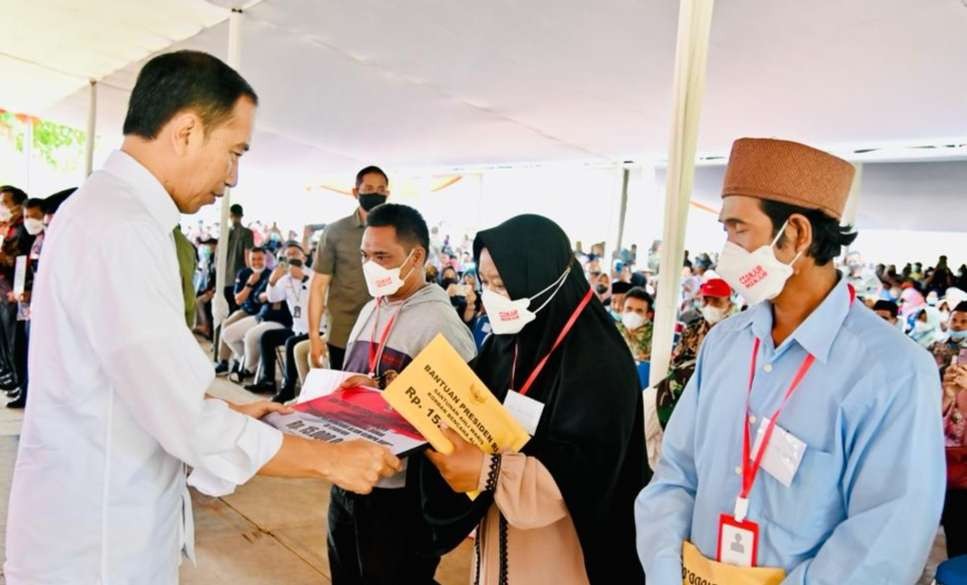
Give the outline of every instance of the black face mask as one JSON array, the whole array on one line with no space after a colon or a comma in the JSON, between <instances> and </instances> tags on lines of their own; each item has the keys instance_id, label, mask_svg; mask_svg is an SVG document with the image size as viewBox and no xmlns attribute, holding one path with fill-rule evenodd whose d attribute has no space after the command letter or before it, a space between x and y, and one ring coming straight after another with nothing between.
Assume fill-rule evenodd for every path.
<instances>
[{"instance_id":1,"label":"black face mask","mask_svg":"<svg viewBox=\"0 0 967 585\"><path fill-rule=\"evenodd\" d=\"M386 202L388 196L384 194L374 193L359 193L358 198L359 204L362 209L368 212L377 206Z\"/></svg>"},{"instance_id":2,"label":"black face mask","mask_svg":"<svg viewBox=\"0 0 967 585\"><path fill-rule=\"evenodd\" d=\"M610 288L606 285L601 284L596 287L597 292L602 295L607 293L609 289Z\"/></svg>"},{"instance_id":3,"label":"black face mask","mask_svg":"<svg viewBox=\"0 0 967 585\"><path fill-rule=\"evenodd\" d=\"M290 267L301 268L305 265L301 259L294 258L288 260L288 263Z\"/></svg>"}]
</instances>

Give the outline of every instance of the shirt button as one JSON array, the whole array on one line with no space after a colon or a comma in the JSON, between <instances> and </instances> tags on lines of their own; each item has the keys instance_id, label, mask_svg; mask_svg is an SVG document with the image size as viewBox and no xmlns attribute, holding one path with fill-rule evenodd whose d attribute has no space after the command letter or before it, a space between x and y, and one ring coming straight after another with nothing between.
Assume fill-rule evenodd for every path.
<instances>
[{"instance_id":1,"label":"shirt button","mask_svg":"<svg viewBox=\"0 0 967 585\"><path fill-rule=\"evenodd\" d=\"M754 416L750 416L749 418L749 422L754 425L757 421L757 418Z\"/></svg>"},{"instance_id":2,"label":"shirt button","mask_svg":"<svg viewBox=\"0 0 967 585\"><path fill-rule=\"evenodd\" d=\"M742 474L742 469L741 467L737 467L736 466L735 471L736 474L741 476Z\"/></svg>"},{"instance_id":3,"label":"shirt button","mask_svg":"<svg viewBox=\"0 0 967 585\"><path fill-rule=\"evenodd\" d=\"M773 370L773 366L770 364L765 364L763 367L764 372L769 373Z\"/></svg>"}]
</instances>

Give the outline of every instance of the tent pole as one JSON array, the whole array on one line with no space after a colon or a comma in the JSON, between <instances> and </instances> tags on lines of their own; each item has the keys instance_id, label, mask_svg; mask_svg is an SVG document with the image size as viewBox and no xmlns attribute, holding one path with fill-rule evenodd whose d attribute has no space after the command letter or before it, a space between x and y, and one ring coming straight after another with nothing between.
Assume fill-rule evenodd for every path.
<instances>
[{"instance_id":1,"label":"tent pole","mask_svg":"<svg viewBox=\"0 0 967 585\"><path fill-rule=\"evenodd\" d=\"M843 216L842 225L848 225L855 226L859 203L861 196L862 177L864 168L863 162L852 163L855 168L855 172Z\"/></svg>"},{"instance_id":2,"label":"tent pole","mask_svg":"<svg viewBox=\"0 0 967 585\"><path fill-rule=\"evenodd\" d=\"M853 163L855 168L855 172L848 197L841 223L844 226L851 226L855 228L859 204L861 197L862 176L864 167L862 162ZM846 248L844 253L849 254L852 250L852 246Z\"/></svg>"},{"instance_id":3,"label":"tent pole","mask_svg":"<svg viewBox=\"0 0 967 585\"><path fill-rule=\"evenodd\" d=\"M93 161L95 142L97 107L97 82L92 79L89 83L89 106L86 130L85 155L85 177L90 176L93 170Z\"/></svg>"},{"instance_id":4,"label":"tent pole","mask_svg":"<svg viewBox=\"0 0 967 585\"><path fill-rule=\"evenodd\" d=\"M227 269L229 228L231 200L231 189L226 189L224 195L221 199L219 240L217 248L216 281L216 289L213 301L213 322L217 327L228 315L229 309L227 300L224 296L224 290L230 281L226 273ZM243 13L240 8L233 8L230 14L229 21L227 64L238 72L240 69L241 47L241 30Z\"/></svg>"},{"instance_id":5,"label":"tent pole","mask_svg":"<svg viewBox=\"0 0 967 585\"><path fill-rule=\"evenodd\" d=\"M669 370L677 313L688 209L693 186L699 122L704 91L710 31L714 0L681 0L680 7L674 81L674 105L669 154L659 282L657 289L656 316L651 357L650 382L653 386L663 379Z\"/></svg>"},{"instance_id":6,"label":"tent pole","mask_svg":"<svg viewBox=\"0 0 967 585\"><path fill-rule=\"evenodd\" d=\"M628 191L630 170L627 166L623 166L621 199L619 215L619 221L617 241L616 252L620 254L623 246L623 242L628 204Z\"/></svg>"}]
</instances>

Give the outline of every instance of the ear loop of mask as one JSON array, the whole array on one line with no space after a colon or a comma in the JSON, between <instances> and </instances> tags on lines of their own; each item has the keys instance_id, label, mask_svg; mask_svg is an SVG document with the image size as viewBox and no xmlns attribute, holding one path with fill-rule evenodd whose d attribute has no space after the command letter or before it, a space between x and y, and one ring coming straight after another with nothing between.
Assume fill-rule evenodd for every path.
<instances>
[{"instance_id":1,"label":"ear loop of mask","mask_svg":"<svg viewBox=\"0 0 967 585\"><path fill-rule=\"evenodd\" d=\"M776 244L779 240L784 234L786 227L788 227L789 219L787 219L781 228L772 242L769 248L774 248ZM798 260L801 256L805 250L800 250L796 255L792 261L787 265L792 267Z\"/></svg>"},{"instance_id":2,"label":"ear loop of mask","mask_svg":"<svg viewBox=\"0 0 967 585\"><path fill-rule=\"evenodd\" d=\"M542 305L533 311L534 314L537 314L551 302L564 284L571 271L570 265L561 276L549 286L536 294L532 298L541 296L554 288L554 291Z\"/></svg>"},{"instance_id":3,"label":"ear loop of mask","mask_svg":"<svg viewBox=\"0 0 967 585\"><path fill-rule=\"evenodd\" d=\"M400 281L404 281L411 276L416 268L414 267L409 271L405 277L400 276ZM403 262L402 262L400 267L402 267L410 258L415 250L415 247L406 257Z\"/></svg>"}]
</instances>

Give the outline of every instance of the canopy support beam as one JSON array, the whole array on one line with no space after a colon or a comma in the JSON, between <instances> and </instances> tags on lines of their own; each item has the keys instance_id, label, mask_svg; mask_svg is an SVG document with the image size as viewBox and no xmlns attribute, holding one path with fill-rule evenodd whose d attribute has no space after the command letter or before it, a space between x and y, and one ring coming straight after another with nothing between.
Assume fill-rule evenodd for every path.
<instances>
[{"instance_id":1,"label":"canopy support beam","mask_svg":"<svg viewBox=\"0 0 967 585\"><path fill-rule=\"evenodd\" d=\"M85 154L85 177L90 176L93 171L93 162L95 143L97 111L97 81L93 80L89 80L89 104L86 131Z\"/></svg>"},{"instance_id":2,"label":"canopy support beam","mask_svg":"<svg viewBox=\"0 0 967 585\"><path fill-rule=\"evenodd\" d=\"M231 282L227 274L228 246L231 199L231 189L226 189L221 199L219 240L217 248L216 281L216 289L213 301L213 321L217 327L228 316L229 308L224 293L227 283ZM229 26L227 60L227 65L240 72L241 48L242 37L241 33L243 13L242 8L233 8L229 18Z\"/></svg>"},{"instance_id":3,"label":"canopy support beam","mask_svg":"<svg viewBox=\"0 0 967 585\"><path fill-rule=\"evenodd\" d=\"M619 219L616 251L619 255L623 248L623 243L628 205L628 193L630 170L627 166L622 166L622 187L620 204Z\"/></svg>"},{"instance_id":4,"label":"canopy support beam","mask_svg":"<svg viewBox=\"0 0 967 585\"><path fill-rule=\"evenodd\" d=\"M657 289L656 316L651 356L650 383L654 386L668 374L674 341L688 211L693 186L699 122L704 91L710 31L714 0L681 0L679 18L674 81L674 105L668 165L665 208L659 278Z\"/></svg>"}]
</instances>

